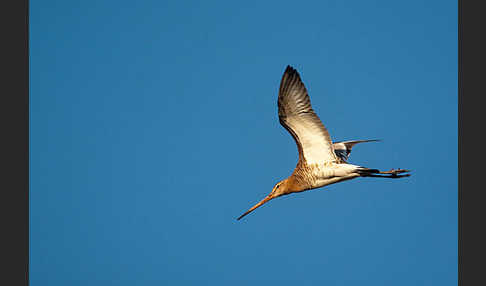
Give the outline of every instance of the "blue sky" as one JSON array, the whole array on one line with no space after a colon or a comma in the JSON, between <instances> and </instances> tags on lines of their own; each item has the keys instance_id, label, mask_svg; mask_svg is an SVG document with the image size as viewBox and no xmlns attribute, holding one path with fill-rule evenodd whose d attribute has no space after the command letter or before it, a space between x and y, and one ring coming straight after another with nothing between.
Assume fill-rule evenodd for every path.
<instances>
[{"instance_id":1,"label":"blue sky","mask_svg":"<svg viewBox=\"0 0 486 286\"><path fill-rule=\"evenodd\" d=\"M30 1L30 285L238 285L440 285L457 285L457 1L446 1L162 1ZM283 71L289 63L300 72L315 109L334 140L380 139L384 141L355 146L349 162L378 169L405 168L414 171L410 178L395 180L361 178L273 200L238 222L237 217L269 193L276 182L290 175L297 161L297 149L291 136L277 121L277 91Z\"/></svg>"}]
</instances>

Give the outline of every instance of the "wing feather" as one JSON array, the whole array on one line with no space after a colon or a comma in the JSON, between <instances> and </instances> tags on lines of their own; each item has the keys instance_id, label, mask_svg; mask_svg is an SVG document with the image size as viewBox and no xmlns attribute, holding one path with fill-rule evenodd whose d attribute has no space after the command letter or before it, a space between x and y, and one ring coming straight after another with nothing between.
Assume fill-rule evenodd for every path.
<instances>
[{"instance_id":1,"label":"wing feather","mask_svg":"<svg viewBox=\"0 0 486 286\"><path fill-rule=\"evenodd\" d=\"M349 158L349 156L354 145L361 143L368 142L374 142L381 141L378 139L373 139L369 140L360 140L342 141L338 141L333 143L334 150L337 156L338 157L344 162L346 162Z\"/></svg>"},{"instance_id":2,"label":"wing feather","mask_svg":"<svg viewBox=\"0 0 486 286\"><path fill-rule=\"evenodd\" d=\"M303 160L310 164L315 163L336 162L337 160L329 133L321 121L312 108L309 96L305 87L301 80L297 71L288 65L282 77L279 91L278 102L278 110L279 120L281 124L292 136L296 142L299 152L299 161Z\"/></svg>"}]
</instances>

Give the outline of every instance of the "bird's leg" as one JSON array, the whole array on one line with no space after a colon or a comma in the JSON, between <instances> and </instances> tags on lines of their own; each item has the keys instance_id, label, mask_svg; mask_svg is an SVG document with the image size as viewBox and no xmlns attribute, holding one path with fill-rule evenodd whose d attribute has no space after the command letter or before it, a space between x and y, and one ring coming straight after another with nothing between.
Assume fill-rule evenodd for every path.
<instances>
[{"instance_id":1,"label":"bird's leg","mask_svg":"<svg viewBox=\"0 0 486 286\"><path fill-rule=\"evenodd\" d=\"M389 171L380 171L376 169L368 169L364 171L360 174L360 175L364 177L370 177L391 178L398 178L407 177L411 175L409 174L401 174L403 173L410 172L409 170L399 169L392 169Z\"/></svg>"},{"instance_id":2,"label":"bird's leg","mask_svg":"<svg viewBox=\"0 0 486 286\"><path fill-rule=\"evenodd\" d=\"M386 174L397 175L401 173L410 172L410 170L398 169L392 169L389 171L385 171L381 172L381 171L378 173L382 174Z\"/></svg>"},{"instance_id":3,"label":"bird's leg","mask_svg":"<svg viewBox=\"0 0 486 286\"><path fill-rule=\"evenodd\" d=\"M389 171L379 171L379 172L375 174L371 174L368 176L372 177L391 178L399 178L406 177L410 176L410 174L406 174L400 175L399 174L403 173L410 172L410 170L398 169L392 169ZM380 175L381 174L383 175Z\"/></svg>"},{"instance_id":4,"label":"bird's leg","mask_svg":"<svg viewBox=\"0 0 486 286\"><path fill-rule=\"evenodd\" d=\"M398 175L393 173L393 174L382 175L374 174L369 174L364 177L369 177L386 178L397 178L408 177L411 175L409 174Z\"/></svg>"}]
</instances>

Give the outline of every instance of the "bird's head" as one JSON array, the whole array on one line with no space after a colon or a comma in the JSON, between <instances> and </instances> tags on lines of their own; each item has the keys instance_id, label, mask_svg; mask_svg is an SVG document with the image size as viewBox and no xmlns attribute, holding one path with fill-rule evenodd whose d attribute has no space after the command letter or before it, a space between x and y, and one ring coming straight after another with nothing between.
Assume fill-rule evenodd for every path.
<instances>
[{"instance_id":1,"label":"bird's head","mask_svg":"<svg viewBox=\"0 0 486 286\"><path fill-rule=\"evenodd\" d=\"M238 220L239 220L257 208L274 198L284 195L289 194L288 189L288 178L277 183L273 188L270 194L258 203L251 208L237 219Z\"/></svg>"},{"instance_id":2,"label":"bird's head","mask_svg":"<svg viewBox=\"0 0 486 286\"><path fill-rule=\"evenodd\" d=\"M275 198L289 193L288 190L288 178L277 183L273 188L271 193L269 194L272 195L274 199Z\"/></svg>"}]
</instances>

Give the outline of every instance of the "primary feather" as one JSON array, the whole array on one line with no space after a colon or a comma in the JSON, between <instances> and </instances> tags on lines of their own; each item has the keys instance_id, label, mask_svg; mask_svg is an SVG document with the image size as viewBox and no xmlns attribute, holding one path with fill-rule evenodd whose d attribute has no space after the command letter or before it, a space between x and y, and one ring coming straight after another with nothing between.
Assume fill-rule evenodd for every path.
<instances>
[{"instance_id":1,"label":"primary feather","mask_svg":"<svg viewBox=\"0 0 486 286\"><path fill-rule=\"evenodd\" d=\"M299 159L303 160L309 164L315 163L334 162L338 160L334 151L330 135L326 128L321 121L312 108L310 100L307 91L296 70L288 65L281 80L278 99L278 110L279 120L282 126L286 128L293 137L297 144L299 152Z\"/></svg>"}]
</instances>

